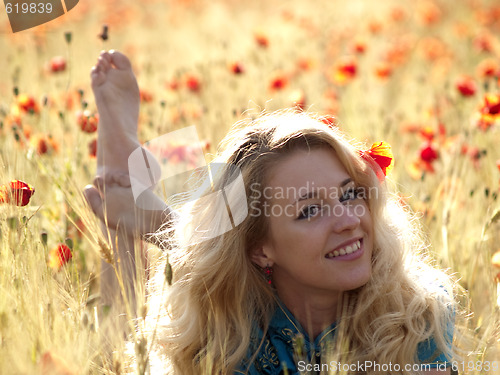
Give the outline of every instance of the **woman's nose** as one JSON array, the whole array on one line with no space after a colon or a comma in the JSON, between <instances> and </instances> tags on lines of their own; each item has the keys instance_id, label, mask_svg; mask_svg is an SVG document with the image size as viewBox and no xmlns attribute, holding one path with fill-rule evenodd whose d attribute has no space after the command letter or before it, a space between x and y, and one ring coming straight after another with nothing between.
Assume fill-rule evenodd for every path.
<instances>
[{"instance_id":1,"label":"woman's nose","mask_svg":"<svg viewBox=\"0 0 500 375\"><path fill-rule=\"evenodd\" d=\"M366 207L359 205L346 205L339 202L334 205L332 213L331 213L334 231L339 233L348 230L352 230L356 228L360 225L360 217L363 213L357 212Z\"/></svg>"}]
</instances>

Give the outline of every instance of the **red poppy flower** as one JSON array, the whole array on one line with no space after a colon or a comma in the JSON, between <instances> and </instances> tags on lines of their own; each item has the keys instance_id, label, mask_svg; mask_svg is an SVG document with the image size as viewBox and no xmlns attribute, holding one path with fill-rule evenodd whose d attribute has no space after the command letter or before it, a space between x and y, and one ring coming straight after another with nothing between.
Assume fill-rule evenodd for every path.
<instances>
[{"instance_id":1,"label":"red poppy flower","mask_svg":"<svg viewBox=\"0 0 500 375\"><path fill-rule=\"evenodd\" d=\"M442 13L439 7L434 2L430 1L422 2L417 9L417 16L420 21L421 22L426 25L436 24L441 18Z\"/></svg>"},{"instance_id":2,"label":"red poppy flower","mask_svg":"<svg viewBox=\"0 0 500 375\"><path fill-rule=\"evenodd\" d=\"M259 30L254 33L254 38L256 42L260 47L267 48L269 45L269 40L268 36L264 32Z\"/></svg>"},{"instance_id":3,"label":"red poppy flower","mask_svg":"<svg viewBox=\"0 0 500 375\"><path fill-rule=\"evenodd\" d=\"M456 88L463 97L469 97L475 95L477 88L476 82L470 77L468 76L462 76L457 79L455 86Z\"/></svg>"},{"instance_id":4,"label":"red poppy flower","mask_svg":"<svg viewBox=\"0 0 500 375\"><path fill-rule=\"evenodd\" d=\"M341 85L348 83L356 76L357 72L357 62L355 58L350 56L346 56L338 60L330 74L331 80L335 83Z\"/></svg>"},{"instance_id":5,"label":"red poppy flower","mask_svg":"<svg viewBox=\"0 0 500 375\"><path fill-rule=\"evenodd\" d=\"M368 30L373 34L378 34L382 30L383 26L381 22L377 20L371 20L368 24Z\"/></svg>"},{"instance_id":6,"label":"red poppy flower","mask_svg":"<svg viewBox=\"0 0 500 375\"><path fill-rule=\"evenodd\" d=\"M390 65L386 63L379 63L379 64L375 66L375 72L374 72L376 77L383 80L386 79L391 76L392 72L392 69Z\"/></svg>"},{"instance_id":7,"label":"red poppy flower","mask_svg":"<svg viewBox=\"0 0 500 375\"><path fill-rule=\"evenodd\" d=\"M43 155L49 152L52 148L51 144L48 138L44 136L37 136L36 139L35 143L37 154L42 155Z\"/></svg>"},{"instance_id":8,"label":"red poppy flower","mask_svg":"<svg viewBox=\"0 0 500 375\"><path fill-rule=\"evenodd\" d=\"M148 103L152 102L153 98L153 97L152 93L143 89L140 89L140 101L143 103Z\"/></svg>"},{"instance_id":9,"label":"red poppy flower","mask_svg":"<svg viewBox=\"0 0 500 375\"><path fill-rule=\"evenodd\" d=\"M476 49L480 51L481 52L492 52L494 48L494 44L495 38L488 32L482 32L476 36L473 42Z\"/></svg>"},{"instance_id":10,"label":"red poppy flower","mask_svg":"<svg viewBox=\"0 0 500 375\"><path fill-rule=\"evenodd\" d=\"M375 171L379 179L379 180L383 181L385 177L392 169L394 164L393 161L393 155L391 150L391 146L385 142L379 142L373 144L369 150L360 152L361 157L370 162L373 160L378 166L378 167Z\"/></svg>"},{"instance_id":11,"label":"red poppy flower","mask_svg":"<svg viewBox=\"0 0 500 375\"><path fill-rule=\"evenodd\" d=\"M58 270L72 259L72 253L70 248L66 244L60 243L49 251L48 260L48 266L53 269Z\"/></svg>"},{"instance_id":12,"label":"red poppy flower","mask_svg":"<svg viewBox=\"0 0 500 375\"><path fill-rule=\"evenodd\" d=\"M431 143L427 143L423 145L419 151L420 159L425 162L427 163L431 163L437 159L438 159L439 155L438 151L437 151Z\"/></svg>"},{"instance_id":13,"label":"red poppy flower","mask_svg":"<svg viewBox=\"0 0 500 375\"><path fill-rule=\"evenodd\" d=\"M96 157L97 151L97 139L94 139L88 143L88 147L89 155L92 157Z\"/></svg>"},{"instance_id":14,"label":"red poppy flower","mask_svg":"<svg viewBox=\"0 0 500 375\"><path fill-rule=\"evenodd\" d=\"M430 142L431 141L434 139L435 134L434 129L430 126L426 125L428 126L424 126L419 130L420 136L421 136L426 140Z\"/></svg>"},{"instance_id":15,"label":"red poppy flower","mask_svg":"<svg viewBox=\"0 0 500 375\"><path fill-rule=\"evenodd\" d=\"M320 116L320 120L325 124L332 128L336 127L336 120L334 116L328 115L326 115L321 117Z\"/></svg>"},{"instance_id":16,"label":"red poppy flower","mask_svg":"<svg viewBox=\"0 0 500 375\"><path fill-rule=\"evenodd\" d=\"M313 69L316 65L316 61L314 59L310 58L301 58L297 61L297 65L299 69L305 71L309 71Z\"/></svg>"},{"instance_id":17,"label":"red poppy flower","mask_svg":"<svg viewBox=\"0 0 500 375\"><path fill-rule=\"evenodd\" d=\"M351 49L353 53L362 54L366 51L366 43L364 40L358 39L357 41L356 39L351 47Z\"/></svg>"},{"instance_id":18,"label":"red poppy flower","mask_svg":"<svg viewBox=\"0 0 500 375\"><path fill-rule=\"evenodd\" d=\"M271 79L269 86L271 90L280 90L285 88L288 84L288 79L286 75L282 73L280 73L276 75Z\"/></svg>"},{"instance_id":19,"label":"red poppy flower","mask_svg":"<svg viewBox=\"0 0 500 375\"><path fill-rule=\"evenodd\" d=\"M185 82L188 89L193 92L197 92L201 89L201 85L200 80L194 75L190 74L185 77Z\"/></svg>"},{"instance_id":20,"label":"red poppy flower","mask_svg":"<svg viewBox=\"0 0 500 375\"><path fill-rule=\"evenodd\" d=\"M476 70L478 75L482 78L490 78L498 76L500 76L500 64L494 59L485 59L479 63Z\"/></svg>"},{"instance_id":21,"label":"red poppy flower","mask_svg":"<svg viewBox=\"0 0 500 375\"><path fill-rule=\"evenodd\" d=\"M485 131L489 129L496 121L500 119L500 94L495 94L489 93L484 96L484 100L480 109L480 115L476 125L482 130Z\"/></svg>"},{"instance_id":22,"label":"red poppy flower","mask_svg":"<svg viewBox=\"0 0 500 375\"><path fill-rule=\"evenodd\" d=\"M203 141L202 142L202 147L205 152L206 152L210 149L211 145L210 141L206 140L205 140Z\"/></svg>"},{"instance_id":23,"label":"red poppy flower","mask_svg":"<svg viewBox=\"0 0 500 375\"><path fill-rule=\"evenodd\" d=\"M86 111L77 111L76 115L77 119L77 124L80 126L81 130L87 133L94 133L97 129L98 125L99 117L97 113L92 113L88 110L84 110Z\"/></svg>"},{"instance_id":24,"label":"red poppy flower","mask_svg":"<svg viewBox=\"0 0 500 375\"><path fill-rule=\"evenodd\" d=\"M62 94L61 99L64 103L67 110L73 110L74 106L81 103L83 98L84 92L83 90L73 90Z\"/></svg>"},{"instance_id":25,"label":"red poppy flower","mask_svg":"<svg viewBox=\"0 0 500 375\"><path fill-rule=\"evenodd\" d=\"M44 137L40 137L38 140L37 145L37 153L40 155L46 154L48 152L49 148L49 146L46 139Z\"/></svg>"},{"instance_id":26,"label":"red poppy flower","mask_svg":"<svg viewBox=\"0 0 500 375\"><path fill-rule=\"evenodd\" d=\"M242 74L246 71L245 70L242 64L238 62L234 62L230 64L229 65L229 69L233 74L238 75Z\"/></svg>"},{"instance_id":27,"label":"red poppy flower","mask_svg":"<svg viewBox=\"0 0 500 375\"><path fill-rule=\"evenodd\" d=\"M65 70L66 68L66 60L64 57L60 56L56 56L51 59L49 63L50 71L54 73L61 72Z\"/></svg>"},{"instance_id":28,"label":"red poppy flower","mask_svg":"<svg viewBox=\"0 0 500 375\"><path fill-rule=\"evenodd\" d=\"M59 147L58 143L53 138L50 134L48 135L39 134L31 138L31 143L36 150L38 155L50 154L54 153L58 151Z\"/></svg>"},{"instance_id":29,"label":"red poppy flower","mask_svg":"<svg viewBox=\"0 0 500 375\"><path fill-rule=\"evenodd\" d=\"M483 104L481 108L481 113L484 114L490 115L495 117L500 116L500 94L491 94L491 93L485 95Z\"/></svg>"},{"instance_id":30,"label":"red poppy flower","mask_svg":"<svg viewBox=\"0 0 500 375\"><path fill-rule=\"evenodd\" d=\"M179 88L180 84L178 80L174 78L175 79L173 79L166 83L167 88L173 91L177 91Z\"/></svg>"},{"instance_id":31,"label":"red poppy flower","mask_svg":"<svg viewBox=\"0 0 500 375\"><path fill-rule=\"evenodd\" d=\"M25 94L19 94L17 98L17 104L20 109L27 113L38 113L39 109L38 105L33 97L29 95Z\"/></svg>"},{"instance_id":32,"label":"red poppy flower","mask_svg":"<svg viewBox=\"0 0 500 375\"><path fill-rule=\"evenodd\" d=\"M29 184L19 180L13 180L8 183L10 184L0 186L0 203L6 203L13 204L19 206L25 206L29 203L30 199L36 190Z\"/></svg>"}]
</instances>

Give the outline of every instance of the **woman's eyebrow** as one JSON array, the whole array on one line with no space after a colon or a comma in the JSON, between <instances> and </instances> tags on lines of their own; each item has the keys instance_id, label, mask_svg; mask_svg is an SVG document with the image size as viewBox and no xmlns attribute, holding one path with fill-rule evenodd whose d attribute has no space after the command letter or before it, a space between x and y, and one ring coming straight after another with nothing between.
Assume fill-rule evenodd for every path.
<instances>
[{"instance_id":1,"label":"woman's eyebrow","mask_svg":"<svg viewBox=\"0 0 500 375\"><path fill-rule=\"evenodd\" d=\"M301 196L293 203L295 204L301 201L317 197L317 192L316 190L312 190ZM341 188L350 183L353 181L351 177L348 177L348 178L342 181L339 186Z\"/></svg>"},{"instance_id":2,"label":"woman's eyebrow","mask_svg":"<svg viewBox=\"0 0 500 375\"><path fill-rule=\"evenodd\" d=\"M303 200L312 199L310 198L315 198L317 195L317 191L315 190L311 190L313 191L310 191L304 195L300 196L294 203L297 203Z\"/></svg>"},{"instance_id":3,"label":"woman's eyebrow","mask_svg":"<svg viewBox=\"0 0 500 375\"><path fill-rule=\"evenodd\" d=\"M348 184L348 183L353 182L352 178L350 177L348 177L348 178L341 182L340 187L341 188Z\"/></svg>"}]
</instances>

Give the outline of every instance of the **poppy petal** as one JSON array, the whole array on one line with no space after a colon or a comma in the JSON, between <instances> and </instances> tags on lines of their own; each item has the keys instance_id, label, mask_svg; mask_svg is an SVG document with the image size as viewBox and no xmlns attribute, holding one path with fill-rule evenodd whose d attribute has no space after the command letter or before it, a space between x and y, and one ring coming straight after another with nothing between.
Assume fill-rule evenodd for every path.
<instances>
[{"instance_id":1,"label":"poppy petal","mask_svg":"<svg viewBox=\"0 0 500 375\"><path fill-rule=\"evenodd\" d=\"M360 152L361 156L366 160L373 160L377 165L379 170L374 170L379 178L382 182L386 175L392 170L393 166L393 155L391 150L391 146L386 142L382 142L374 143L369 150Z\"/></svg>"}]
</instances>

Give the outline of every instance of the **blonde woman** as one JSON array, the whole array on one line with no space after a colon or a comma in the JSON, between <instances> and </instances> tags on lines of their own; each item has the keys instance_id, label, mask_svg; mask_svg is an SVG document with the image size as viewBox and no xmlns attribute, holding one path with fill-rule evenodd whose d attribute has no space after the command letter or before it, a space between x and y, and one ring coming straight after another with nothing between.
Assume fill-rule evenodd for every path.
<instances>
[{"instance_id":1,"label":"blonde woman","mask_svg":"<svg viewBox=\"0 0 500 375\"><path fill-rule=\"evenodd\" d=\"M421 255L425 248L421 234L415 224L387 190L380 165L356 147L340 131L312 115L288 111L267 115L237 124L221 143L217 160L222 165L207 196L225 190L225 206L212 199L191 201L176 217L158 198L150 197L157 209L141 210L134 206L127 174L127 157L139 145L135 136L139 104L137 85L128 59L117 51L103 52L92 72L92 83L100 115L98 150L98 176L93 187L86 187L86 196L96 215L105 221L112 231L119 225L118 247L129 249L134 234L157 232L156 241L165 245L173 270L173 283L164 294L161 286L148 298L151 305L160 305L154 338L161 366L151 373L196 374L275 374L338 373L449 374L453 355L452 338L456 306L451 282L444 273L430 266ZM111 298L118 293L111 277L102 283L103 295ZM243 181L243 200L240 191L226 188L236 181ZM221 228L229 211L231 227ZM158 274L164 275L165 264L155 265Z\"/></svg>"}]
</instances>

